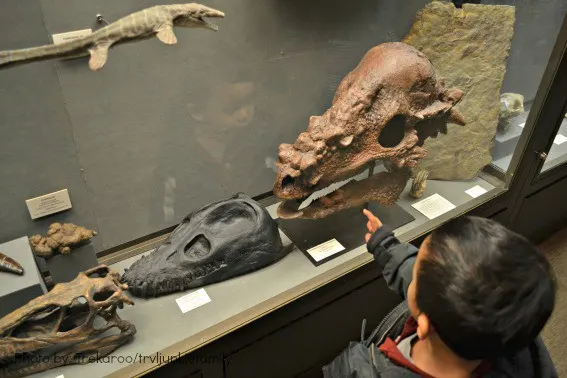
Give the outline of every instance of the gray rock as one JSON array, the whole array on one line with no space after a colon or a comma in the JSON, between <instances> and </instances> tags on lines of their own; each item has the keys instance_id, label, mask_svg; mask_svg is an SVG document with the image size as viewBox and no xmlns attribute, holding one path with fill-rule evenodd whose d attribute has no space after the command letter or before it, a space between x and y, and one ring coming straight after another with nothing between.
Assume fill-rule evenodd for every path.
<instances>
[{"instance_id":1,"label":"gray rock","mask_svg":"<svg viewBox=\"0 0 567 378\"><path fill-rule=\"evenodd\" d=\"M511 125L511 120L517 116L524 113L524 98L521 94L511 93L503 93L500 97L501 105L500 114L499 129L503 132L507 132Z\"/></svg>"}]
</instances>

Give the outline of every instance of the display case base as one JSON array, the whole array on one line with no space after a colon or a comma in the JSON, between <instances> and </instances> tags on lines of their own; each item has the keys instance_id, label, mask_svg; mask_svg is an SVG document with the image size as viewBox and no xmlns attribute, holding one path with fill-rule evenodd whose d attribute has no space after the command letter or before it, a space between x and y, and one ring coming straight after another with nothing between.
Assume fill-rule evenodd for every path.
<instances>
[{"instance_id":1,"label":"display case base","mask_svg":"<svg viewBox=\"0 0 567 378\"><path fill-rule=\"evenodd\" d=\"M318 266L358 247L364 244L364 237L367 231L366 226L367 220L361 211L366 207L360 206L335 213L322 219L276 219L281 229L286 235L305 255L314 265ZM394 229L398 228L416 219L396 204L386 207L372 201L367 207L375 215L385 224ZM330 248L337 246L343 249L319 259L314 253L313 249L327 242L331 243Z\"/></svg>"},{"instance_id":2,"label":"display case base","mask_svg":"<svg viewBox=\"0 0 567 378\"><path fill-rule=\"evenodd\" d=\"M0 244L0 252L15 260L23 267L24 272L22 276L5 272L0 272L0 318L1 318L27 303L31 300L46 293L47 290L42 277L36 265L30 245L27 237L23 237L12 241Z\"/></svg>"},{"instance_id":3,"label":"display case base","mask_svg":"<svg viewBox=\"0 0 567 378\"><path fill-rule=\"evenodd\" d=\"M50 258L45 260L46 266L50 273L53 284L69 282L76 278L79 273L85 271L98 265L95 249L91 242L78 247L76 247L67 255L58 254Z\"/></svg>"}]
</instances>

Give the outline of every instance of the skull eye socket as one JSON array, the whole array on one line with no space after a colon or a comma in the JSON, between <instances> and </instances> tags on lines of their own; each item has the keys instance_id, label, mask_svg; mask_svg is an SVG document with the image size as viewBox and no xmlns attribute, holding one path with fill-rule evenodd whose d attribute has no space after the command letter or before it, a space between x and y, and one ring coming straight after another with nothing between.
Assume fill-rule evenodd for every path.
<instances>
[{"instance_id":1,"label":"skull eye socket","mask_svg":"<svg viewBox=\"0 0 567 378\"><path fill-rule=\"evenodd\" d=\"M281 184L281 188L284 190L288 190L292 188L293 187L295 182L294 178L288 175L286 175L282 180Z\"/></svg>"},{"instance_id":2,"label":"skull eye socket","mask_svg":"<svg viewBox=\"0 0 567 378\"><path fill-rule=\"evenodd\" d=\"M209 253L211 249L211 245L207 238L203 235L198 235L187 244L184 249L184 253L188 258L199 259L206 257Z\"/></svg>"},{"instance_id":3,"label":"skull eye socket","mask_svg":"<svg viewBox=\"0 0 567 378\"><path fill-rule=\"evenodd\" d=\"M402 115L397 115L388 122L383 129L382 129L378 138L378 142L382 147L389 148L396 147L403 140L405 133L406 117Z\"/></svg>"},{"instance_id":4,"label":"skull eye socket","mask_svg":"<svg viewBox=\"0 0 567 378\"><path fill-rule=\"evenodd\" d=\"M104 291L95 293L93 296L93 300L96 302L102 302L110 298L114 293L114 291L106 290Z\"/></svg>"}]
</instances>

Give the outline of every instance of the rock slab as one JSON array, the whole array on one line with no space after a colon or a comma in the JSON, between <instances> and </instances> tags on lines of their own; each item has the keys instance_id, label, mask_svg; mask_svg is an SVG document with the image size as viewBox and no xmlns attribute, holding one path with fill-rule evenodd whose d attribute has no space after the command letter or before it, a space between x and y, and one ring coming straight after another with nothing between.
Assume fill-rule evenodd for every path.
<instances>
[{"instance_id":1,"label":"rock slab","mask_svg":"<svg viewBox=\"0 0 567 378\"><path fill-rule=\"evenodd\" d=\"M444 78L446 86L459 88L466 94L456 108L464 115L467 122L466 126L448 124L448 134L441 134L435 138L428 138L425 143L428 154L415 169L415 173L424 170L429 171L429 179L448 180L467 180L475 178L481 170L492 161L491 152L499 121L500 94L515 25L515 7L511 6L464 4L460 10L451 3L433 1L419 11L409 32L403 42L413 46L425 53L434 65L438 77Z\"/></svg>"}]
</instances>

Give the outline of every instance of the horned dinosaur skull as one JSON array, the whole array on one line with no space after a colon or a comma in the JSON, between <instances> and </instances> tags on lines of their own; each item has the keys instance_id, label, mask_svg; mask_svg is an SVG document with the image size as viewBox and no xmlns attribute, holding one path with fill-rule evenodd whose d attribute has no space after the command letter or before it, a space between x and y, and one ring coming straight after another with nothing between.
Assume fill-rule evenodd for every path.
<instances>
[{"instance_id":1,"label":"horned dinosaur skull","mask_svg":"<svg viewBox=\"0 0 567 378\"><path fill-rule=\"evenodd\" d=\"M51 291L0 319L0 377L21 377L65 365L93 362L98 358L106 356L125 343L131 340L136 332L135 326L121 319L116 312L117 308L123 308L123 303L134 304L123 292L128 286L119 283L119 274L110 270L107 266L102 265L79 274L72 282L56 285Z\"/></svg>"},{"instance_id":2,"label":"horned dinosaur skull","mask_svg":"<svg viewBox=\"0 0 567 378\"><path fill-rule=\"evenodd\" d=\"M393 204L402 192L411 175L411 170L426 154L423 144L424 138L436 136L438 132L446 132L446 122L465 125L463 117L454 107L463 96L463 92L456 88L446 89L442 80L436 78L434 67L425 55L411 46L397 42L378 45L367 52L357 67L346 76L340 84L329 109L321 116L311 116L307 131L300 134L294 144L281 144L278 153L278 171L274 189L275 195L284 200L277 211L281 218L321 218L333 212L360 204L370 200L376 200L385 205ZM385 161L390 171L369 178L367 182L352 181L339 190L312 202L308 207L298 211L301 202L313 193L330 185L354 177L365 170L377 160Z\"/></svg>"},{"instance_id":3,"label":"horned dinosaur skull","mask_svg":"<svg viewBox=\"0 0 567 378\"><path fill-rule=\"evenodd\" d=\"M266 210L245 194L239 193L227 199L212 203L188 215L163 244L158 247L148 256L137 261L124 273L122 280L128 283L131 293L140 297L158 296L218 282L256 270L277 262L289 252L289 248L283 247L277 225Z\"/></svg>"}]
</instances>

